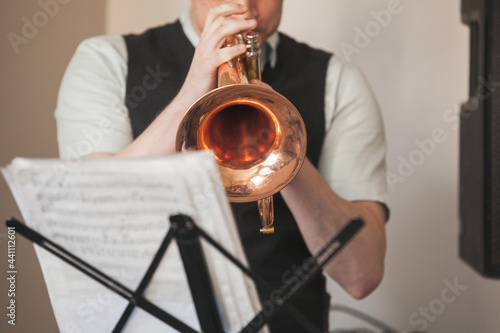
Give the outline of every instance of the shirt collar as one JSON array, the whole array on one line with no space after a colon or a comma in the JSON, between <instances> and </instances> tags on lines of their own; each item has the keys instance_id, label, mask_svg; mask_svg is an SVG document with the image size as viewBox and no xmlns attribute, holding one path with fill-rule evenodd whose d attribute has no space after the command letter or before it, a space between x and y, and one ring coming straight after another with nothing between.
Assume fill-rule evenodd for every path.
<instances>
[{"instance_id":1,"label":"shirt collar","mask_svg":"<svg viewBox=\"0 0 500 333\"><path fill-rule=\"evenodd\" d=\"M276 67L277 57L277 47L279 43L279 35L277 31L276 31L268 37L262 49L261 61L262 71L265 67L268 61L270 66L272 68ZM180 16L180 22L184 32L186 36L195 48L199 41L199 37L194 28L192 24L190 13L190 7Z\"/></svg>"},{"instance_id":2,"label":"shirt collar","mask_svg":"<svg viewBox=\"0 0 500 333\"><path fill-rule=\"evenodd\" d=\"M194 46L195 48L199 41L199 37L194 28L190 17L190 6L188 9L184 11L184 12L179 19L184 32L186 36L193 46Z\"/></svg>"}]
</instances>

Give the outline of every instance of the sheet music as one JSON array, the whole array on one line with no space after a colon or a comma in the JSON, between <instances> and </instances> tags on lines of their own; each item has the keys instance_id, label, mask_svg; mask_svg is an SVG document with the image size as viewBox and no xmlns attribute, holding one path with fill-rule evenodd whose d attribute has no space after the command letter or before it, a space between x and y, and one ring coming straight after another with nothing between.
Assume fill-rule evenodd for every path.
<instances>
[{"instance_id":1,"label":"sheet music","mask_svg":"<svg viewBox=\"0 0 500 333\"><path fill-rule=\"evenodd\" d=\"M165 158L135 159L105 159L67 162L58 160L16 159L7 167L2 170L27 224L45 236L133 290L137 287L168 230L170 215L181 213L191 216L197 224L218 241L231 253L245 263L247 263L213 157L205 152L179 154ZM36 248L57 321L61 332L110 332L126 306L126 301L42 249ZM254 284L230 263L205 243L204 248L217 297L228 332L237 332L260 308ZM147 298L199 331L199 325L176 244L171 244L146 293ZM176 332L165 324L141 310L136 310L124 332Z\"/></svg>"}]
</instances>

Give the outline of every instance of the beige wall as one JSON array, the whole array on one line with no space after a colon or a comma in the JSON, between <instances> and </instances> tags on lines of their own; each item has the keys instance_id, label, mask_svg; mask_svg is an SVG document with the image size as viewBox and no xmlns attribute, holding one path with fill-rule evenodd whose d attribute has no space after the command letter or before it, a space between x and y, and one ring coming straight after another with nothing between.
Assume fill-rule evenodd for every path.
<instances>
[{"instance_id":1,"label":"beige wall","mask_svg":"<svg viewBox=\"0 0 500 333\"><path fill-rule=\"evenodd\" d=\"M56 141L56 131L53 113L56 103L57 92L64 70L78 43L83 39L104 32L105 3L101 0L74 0L55 2L51 0L43 0L42 3L56 3L46 9L52 15L45 15L38 0L1 0L0 5L0 78L1 82L0 97L1 104L0 117L0 165L4 166L17 156L34 157L54 157L58 155ZM16 287L17 319L15 328L7 327L6 316L7 286L5 276L7 269L7 245L4 221L7 216L21 216L2 177L0 177L0 268L2 278L0 284L0 332L28 332L51 333L58 332L51 309L42 275L31 244L17 236L16 260L18 271ZM8 38L8 33L14 33L23 38L27 37L24 43L14 48ZM23 29L24 24L23 17L32 24L37 23L36 30Z\"/></svg>"},{"instance_id":2,"label":"beige wall","mask_svg":"<svg viewBox=\"0 0 500 333\"><path fill-rule=\"evenodd\" d=\"M145 1L129 0L107 0L108 11L106 23L106 33L111 34L139 33L150 27L161 25L174 20L189 6L190 0L177 0L173 1L159 0L149 0Z\"/></svg>"}]
</instances>

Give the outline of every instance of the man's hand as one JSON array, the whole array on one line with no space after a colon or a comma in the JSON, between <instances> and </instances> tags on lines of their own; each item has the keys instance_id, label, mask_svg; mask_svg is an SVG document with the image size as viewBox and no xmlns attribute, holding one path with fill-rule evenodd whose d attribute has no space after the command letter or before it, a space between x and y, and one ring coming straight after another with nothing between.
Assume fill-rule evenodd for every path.
<instances>
[{"instance_id":1,"label":"man's hand","mask_svg":"<svg viewBox=\"0 0 500 333\"><path fill-rule=\"evenodd\" d=\"M116 155L122 157L136 157L166 155L175 152L175 143L177 128L185 113L194 102L206 93L216 88L216 80L217 68L223 63L246 52L246 45L222 48L228 36L254 29L257 25L256 20L244 20L248 9L244 6L232 3L225 3L209 9L199 42L196 48L191 65L184 83L180 91L173 101L160 114L141 135L128 146Z\"/></svg>"},{"instance_id":2,"label":"man's hand","mask_svg":"<svg viewBox=\"0 0 500 333\"><path fill-rule=\"evenodd\" d=\"M256 20L252 19L238 19L234 16L243 17L247 11L246 7L238 4L230 3L224 3L209 10L189 71L184 84L181 90L180 95L188 102L192 103L203 95L216 87L216 82L217 68L222 64L243 53L247 50L245 45L238 45L230 47L222 47L229 36L256 28L257 24Z\"/></svg>"}]
</instances>

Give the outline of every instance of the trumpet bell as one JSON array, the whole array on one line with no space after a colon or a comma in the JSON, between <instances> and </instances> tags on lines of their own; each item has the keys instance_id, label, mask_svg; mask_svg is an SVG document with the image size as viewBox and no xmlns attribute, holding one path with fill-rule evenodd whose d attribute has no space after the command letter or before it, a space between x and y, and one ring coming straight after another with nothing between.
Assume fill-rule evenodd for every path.
<instances>
[{"instance_id":1,"label":"trumpet bell","mask_svg":"<svg viewBox=\"0 0 500 333\"><path fill-rule=\"evenodd\" d=\"M187 112L179 126L176 141L176 151L211 150L217 163L229 202L246 202L257 201L273 195L285 187L299 171L304 161L306 149L306 132L304 123L295 107L285 97L270 89L251 84L231 84L213 90L196 101Z\"/></svg>"}]
</instances>

